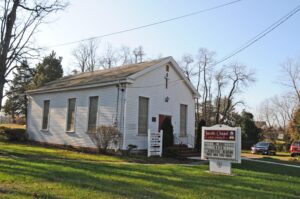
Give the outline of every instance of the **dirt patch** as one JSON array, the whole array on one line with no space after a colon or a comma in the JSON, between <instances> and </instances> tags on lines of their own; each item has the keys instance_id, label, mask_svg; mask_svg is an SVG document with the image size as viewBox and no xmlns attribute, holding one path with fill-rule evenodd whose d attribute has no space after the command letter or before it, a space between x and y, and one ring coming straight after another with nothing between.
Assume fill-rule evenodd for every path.
<instances>
[{"instance_id":1,"label":"dirt patch","mask_svg":"<svg viewBox=\"0 0 300 199\"><path fill-rule=\"evenodd\" d=\"M6 194L10 192L8 190L1 187L0 188L0 194Z\"/></svg>"}]
</instances>

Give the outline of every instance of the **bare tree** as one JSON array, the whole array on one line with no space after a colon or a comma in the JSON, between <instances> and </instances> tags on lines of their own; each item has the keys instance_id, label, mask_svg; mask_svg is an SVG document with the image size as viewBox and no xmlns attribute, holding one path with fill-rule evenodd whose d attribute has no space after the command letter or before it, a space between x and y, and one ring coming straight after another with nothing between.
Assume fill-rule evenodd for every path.
<instances>
[{"instance_id":1,"label":"bare tree","mask_svg":"<svg viewBox=\"0 0 300 199\"><path fill-rule=\"evenodd\" d=\"M207 124L210 125L213 123L212 118L214 110L213 103L213 99L212 88L213 84L212 86L213 80L213 73L210 73L209 77L208 78L208 92L207 96L208 100L206 102L206 121L208 121Z\"/></svg>"},{"instance_id":2,"label":"bare tree","mask_svg":"<svg viewBox=\"0 0 300 199\"><path fill-rule=\"evenodd\" d=\"M229 91L229 92L226 97L225 107L222 113L223 118L219 121L222 123L226 120L231 109L235 107L238 103L244 103L240 101L234 102L234 98L237 93L240 93L242 88L249 86L249 84L254 82L255 81L254 74L253 72L247 70L246 66L244 65L237 64L233 64L228 66L229 70L227 74L228 84L230 84L231 85Z\"/></svg>"},{"instance_id":3,"label":"bare tree","mask_svg":"<svg viewBox=\"0 0 300 199\"><path fill-rule=\"evenodd\" d=\"M226 68L224 67L223 67L218 71L216 72L214 77L216 82L217 92L215 103L216 105L215 122L217 124L219 123L220 117L221 103L222 95L222 91L223 89L226 85L228 83L226 77L227 76L226 72Z\"/></svg>"},{"instance_id":4,"label":"bare tree","mask_svg":"<svg viewBox=\"0 0 300 199\"><path fill-rule=\"evenodd\" d=\"M197 59L197 63L198 67L197 74L198 78L197 79L197 86L196 88L199 93L200 88L201 78L201 72L203 76L202 81L203 79L203 85L202 102L203 106L202 107L202 116L205 121L208 122L209 118L208 117L208 109L209 89L210 85L209 83L209 79L210 79L212 75L213 67L215 52L209 50L204 48L200 48L198 51ZM197 99L197 103L196 108L197 106L197 110L199 113L199 99Z\"/></svg>"},{"instance_id":5,"label":"bare tree","mask_svg":"<svg viewBox=\"0 0 300 199\"><path fill-rule=\"evenodd\" d=\"M143 62L143 58L145 54L142 46L140 46L136 48L133 50L133 52L135 59L135 63Z\"/></svg>"},{"instance_id":6,"label":"bare tree","mask_svg":"<svg viewBox=\"0 0 300 199\"><path fill-rule=\"evenodd\" d=\"M264 120L267 124L269 127L274 126L275 122L274 121L274 116L273 118L274 113L271 103L269 99L268 99L264 101L263 101L260 106L259 111L259 118L260 120Z\"/></svg>"},{"instance_id":7,"label":"bare tree","mask_svg":"<svg viewBox=\"0 0 300 199\"><path fill-rule=\"evenodd\" d=\"M265 100L260 104L259 111L259 118L261 121L265 121L267 123L267 127L263 129L263 135L268 138L276 140L280 134L287 135L290 133L289 130L289 124L292 120L293 118L293 114L298 106L297 107L298 102L294 97L287 94L279 96L274 96L270 98ZM283 139L285 139L289 136L283 136Z\"/></svg>"},{"instance_id":8,"label":"bare tree","mask_svg":"<svg viewBox=\"0 0 300 199\"><path fill-rule=\"evenodd\" d=\"M61 0L37 0L33 1L19 0L2 0L0 4L1 15L0 18L0 106L3 98L4 85L7 83L7 77L17 66L16 62L19 63L23 60L27 59L28 60L37 57L38 48L35 48L32 42L32 39L38 28L42 23L46 22L46 18L52 13L55 13L66 8L67 4L62 2ZM0 108L1 111L1 105Z\"/></svg>"},{"instance_id":9,"label":"bare tree","mask_svg":"<svg viewBox=\"0 0 300 199\"><path fill-rule=\"evenodd\" d=\"M207 123L211 115L210 110L212 110L212 100L213 96L211 92L213 83L212 73L215 53L204 48L199 48L198 53L194 59L192 55L188 54L184 54L180 62L181 68L187 77L195 86L198 92L202 91L202 102L200 103L201 100L199 99L196 100L196 122L198 123L200 120L200 115ZM195 65L193 63L195 59ZM202 104L202 109L200 108Z\"/></svg>"},{"instance_id":10,"label":"bare tree","mask_svg":"<svg viewBox=\"0 0 300 199\"><path fill-rule=\"evenodd\" d=\"M299 104L300 102L300 63L297 61L293 59L289 59L283 64L282 65L282 71L284 75L283 74L282 80L282 84L292 89L295 93L297 97L298 101Z\"/></svg>"},{"instance_id":11,"label":"bare tree","mask_svg":"<svg viewBox=\"0 0 300 199\"><path fill-rule=\"evenodd\" d=\"M277 114L276 113L278 119L277 120L278 126L282 128L282 129L286 129L289 121L291 121L293 117L293 114L296 109L297 105L297 101L291 96L287 94L280 96L276 96L270 99L273 104L274 110Z\"/></svg>"},{"instance_id":12,"label":"bare tree","mask_svg":"<svg viewBox=\"0 0 300 199\"><path fill-rule=\"evenodd\" d=\"M89 71L93 71L96 69L97 63L99 58L97 56L98 48L99 44L96 39L92 39L80 43L77 48L74 49L72 53L72 54L75 59L77 63L77 66L80 68L81 72Z\"/></svg>"},{"instance_id":13,"label":"bare tree","mask_svg":"<svg viewBox=\"0 0 300 199\"><path fill-rule=\"evenodd\" d=\"M286 129L288 125L288 122L292 120L294 111L296 110L297 106L297 100L288 94L283 94L285 95L278 96L274 96L268 99L267 99L261 103L259 109L259 113L260 119L266 121L269 127L277 127L281 129Z\"/></svg>"},{"instance_id":14,"label":"bare tree","mask_svg":"<svg viewBox=\"0 0 300 199\"><path fill-rule=\"evenodd\" d=\"M190 79L190 82L192 78L195 74L196 75L194 71L194 68L192 64L194 61L193 56L190 54L184 54L182 57L182 58L180 62L181 68L185 74L189 81Z\"/></svg>"},{"instance_id":15,"label":"bare tree","mask_svg":"<svg viewBox=\"0 0 300 199\"><path fill-rule=\"evenodd\" d=\"M130 48L127 46L122 46L119 51L119 55L120 59L122 65L132 64L133 63L133 59Z\"/></svg>"},{"instance_id":16,"label":"bare tree","mask_svg":"<svg viewBox=\"0 0 300 199\"><path fill-rule=\"evenodd\" d=\"M117 55L117 51L113 49L112 45L110 43L106 43L106 44L101 57L100 60L100 66L105 69L108 69L116 65L119 59Z\"/></svg>"}]
</instances>

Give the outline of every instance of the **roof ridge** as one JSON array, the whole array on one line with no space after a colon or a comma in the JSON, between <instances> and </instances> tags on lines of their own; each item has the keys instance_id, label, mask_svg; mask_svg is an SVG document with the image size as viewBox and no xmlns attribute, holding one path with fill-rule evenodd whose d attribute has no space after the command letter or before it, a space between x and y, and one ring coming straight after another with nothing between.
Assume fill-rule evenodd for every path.
<instances>
[{"instance_id":1,"label":"roof ridge","mask_svg":"<svg viewBox=\"0 0 300 199\"><path fill-rule=\"evenodd\" d=\"M171 56L162 58L154 60L153 60L137 63L124 65L107 69L102 69L94 71L84 72L77 74L65 76L56 80L49 82L38 88L39 89L44 89L47 87L57 86L59 85L61 86L66 84L70 85L77 81L81 81L81 83L86 84L90 83L92 81L106 81L110 78L114 79L117 75L119 79L120 78L123 78L127 75L128 76L136 73L146 68L160 63L164 61L165 60L172 58L170 57Z\"/></svg>"},{"instance_id":2,"label":"roof ridge","mask_svg":"<svg viewBox=\"0 0 300 199\"><path fill-rule=\"evenodd\" d=\"M136 66L147 63L155 62L160 61L160 62L166 59L172 58L170 57L172 56L168 56L158 59L152 60L136 63L129 64L123 65L121 65L113 67L106 69L100 69L93 71L89 71L81 72L77 74L68 75L60 78L56 80L46 83L45 86L56 82L59 81L66 80L64 79L69 80L67 79L71 80L74 78L79 79L84 78L88 75L86 74L99 74L107 72L109 72L117 70L124 68L127 68ZM81 76L83 77L80 77Z\"/></svg>"}]
</instances>

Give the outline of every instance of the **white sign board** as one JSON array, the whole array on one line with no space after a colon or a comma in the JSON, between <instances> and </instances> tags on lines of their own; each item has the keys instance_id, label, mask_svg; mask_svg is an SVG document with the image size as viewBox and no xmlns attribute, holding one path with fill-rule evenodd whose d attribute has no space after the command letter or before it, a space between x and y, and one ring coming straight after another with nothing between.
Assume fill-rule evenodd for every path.
<instances>
[{"instance_id":1,"label":"white sign board","mask_svg":"<svg viewBox=\"0 0 300 199\"><path fill-rule=\"evenodd\" d=\"M202 143L201 158L210 160L210 171L213 172L228 174L231 174L231 162L237 163L241 163L241 131L239 127L231 127L224 125L217 125L210 127L202 127Z\"/></svg>"},{"instance_id":2,"label":"white sign board","mask_svg":"<svg viewBox=\"0 0 300 199\"><path fill-rule=\"evenodd\" d=\"M163 131L151 133L150 128L148 131L148 157L153 156L162 156L162 141Z\"/></svg>"}]
</instances>

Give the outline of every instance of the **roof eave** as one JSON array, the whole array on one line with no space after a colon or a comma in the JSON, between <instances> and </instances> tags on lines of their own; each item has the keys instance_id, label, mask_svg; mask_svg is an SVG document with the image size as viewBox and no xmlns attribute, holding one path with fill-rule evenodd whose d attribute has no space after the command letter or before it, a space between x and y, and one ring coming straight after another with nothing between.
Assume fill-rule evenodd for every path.
<instances>
[{"instance_id":1,"label":"roof eave","mask_svg":"<svg viewBox=\"0 0 300 199\"><path fill-rule=\"evenodd\" d=\"M194 98L199 99L201 96L198 92L196 93L194 93Z\"/></svg>"},{"instance_id":2,"label":"roof eave","mask_svg":"<svg viewBox=\"0 0 300 199\"><path fill-rule=\"evenodd\" d=\"M40 94L49 93L58 92L69 91L85 89L89 88L93 88L109 86L114 85L125 83L129 83L132 84L133 82L133 80L131 79L124 79L122 80L118 80L109 82L93 84L86 85L80 86L67 87L63 88L58 88L43 90L38 89L36 90L30 90L25 93L29 95Z\"/></svg>"}]
</instances>

